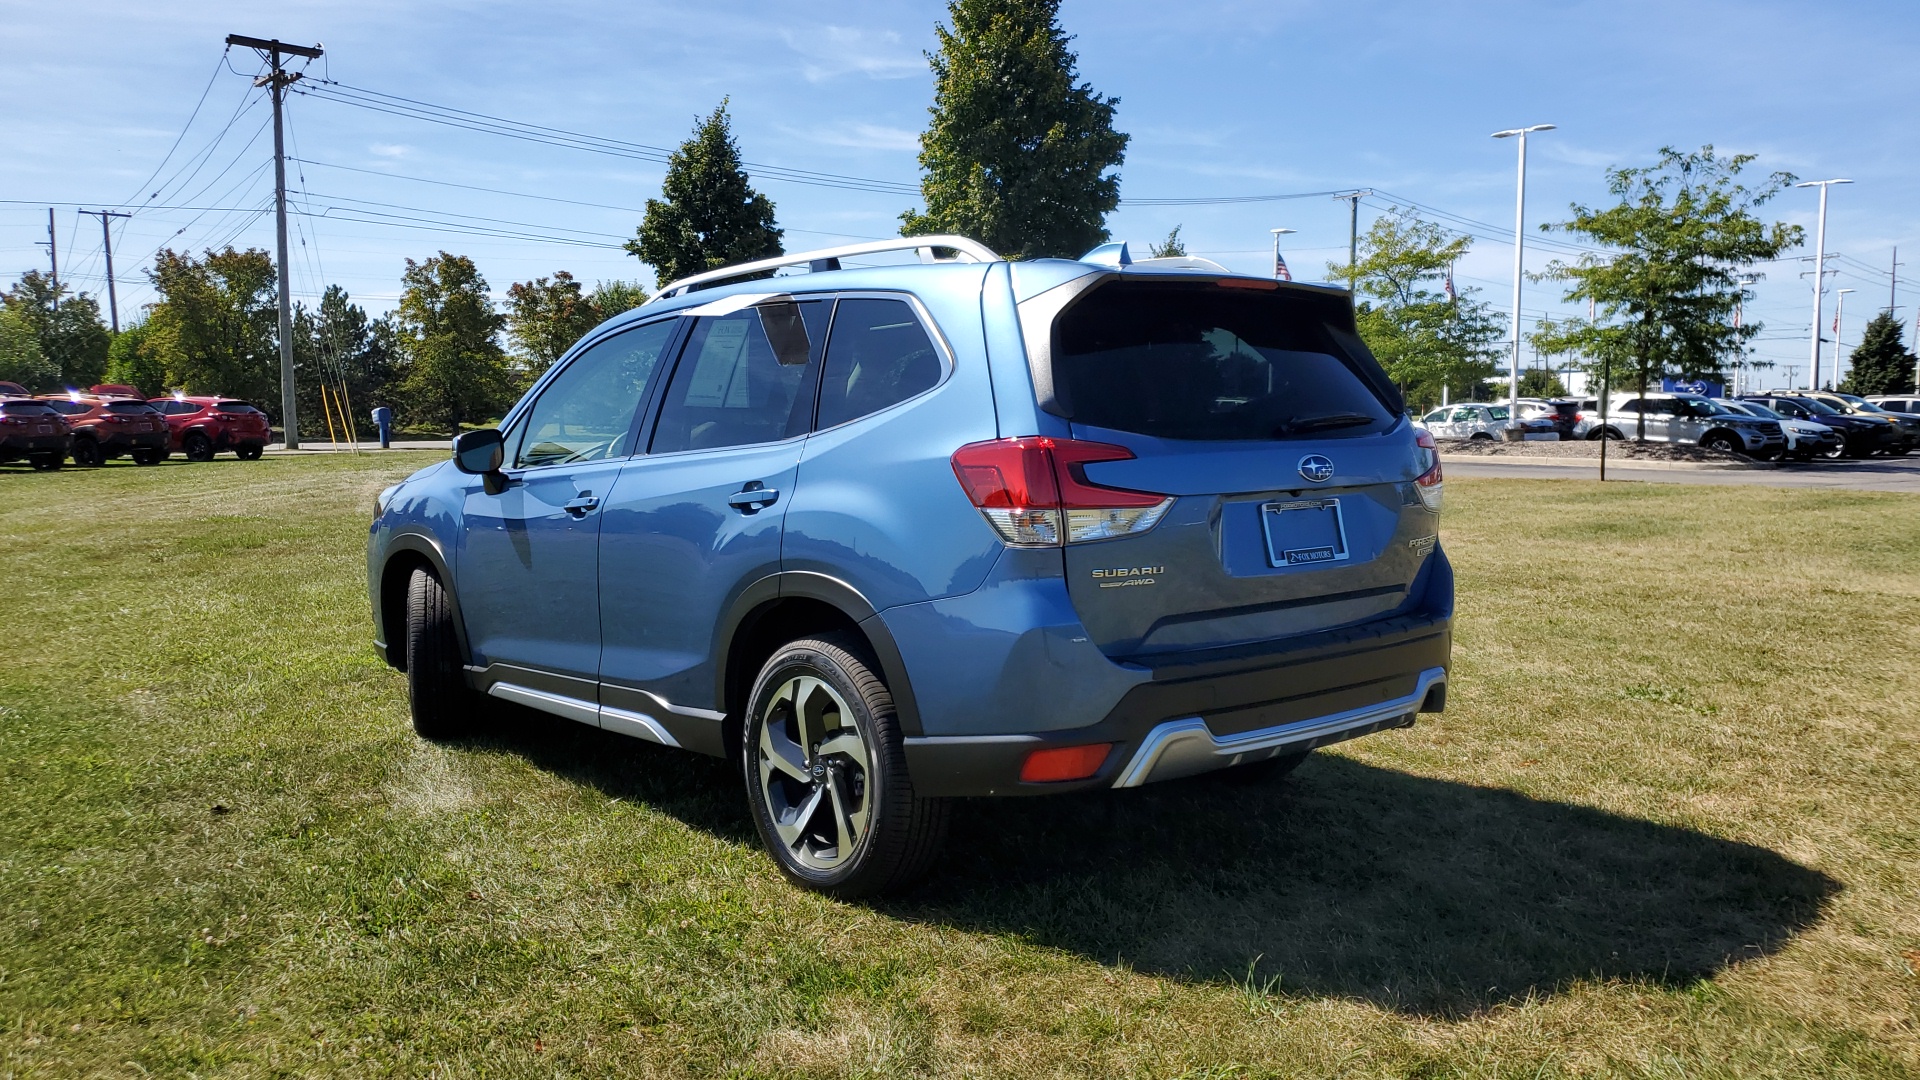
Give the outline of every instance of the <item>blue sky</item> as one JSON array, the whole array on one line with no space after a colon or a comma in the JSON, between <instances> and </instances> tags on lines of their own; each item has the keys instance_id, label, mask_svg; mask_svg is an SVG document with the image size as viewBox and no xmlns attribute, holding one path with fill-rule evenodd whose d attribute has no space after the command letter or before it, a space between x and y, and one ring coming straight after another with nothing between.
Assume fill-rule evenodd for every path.
<instances>
[{"instance_id":1,"label":"blue sky","mask_svg":"<svg viewBox=\"0 0 1920 1080\"><path fill-rule=\"evenodd\" d=\"M1487 135L1518 124L1559 124L1530 144L1528 269L1539 269L1554 253L1533 244L1532 224L1563 216L1569 203L1603 201L1606 166L1650 162L1661 145L1759 154L1758 168L1857 181L1833 191L1827 250L1843 255L1830 288L1849 288L1845 338L1888 303L1888 262L1897 244L1920 266L1913 115L1920 104L1920 4L1755 2L1221 3L1067 0L1061 12L1087 81L1119 99L1118 125L1133 136L1122 178L1123 199L1238 197L1371 187L1361 225L1399 198L1436 209L1479 238L1458 276L1505 311L1511 286L1514 145ZM221 61L228 32L324 44L329 55L310 70L353 87L644 144L675 146L722 97L730 97L741 149L750 162L912 184L932 84L923 58L944 3L403 4L344 1L175 5L0 2L0 126L0 283L44 262L46 205L56 204L63 275L92 292L104 288L99 222L72 211L129 204L137 216L115 227L122 318L153 297L140 270L157 246L272 245L271 214L138 209L146 180L181 139L155 184L203 164L155 202L257 208L272 191L265 107L248 83L259 61L244 49ZM651 277L618 248L659 186L659 164L499 138L299 96L289 104L300 203L292 276L297 297L335 281L376 312L392 305L404 260L444 249L473 256L494 288L564 268L587 280ZM1285 248L1298 277L1317 278L1346 255L1346 204L1322 197L1196 207L1124 203L1109 227L1141 247L1180 223L1191 250L1242 270L1263 270L1272 227L1296 228ZM893 234L912 196L763 180L792 250ZM1769 265L1747 317L1766 321L1760 357L1805 367L1811 294L1801 261ZM1794 190L1770 205L1780 219L1812 227L1816 195ZM1550 284L1528 284L1524 315L1567 311ZM532 238L465 234L400 219L430 216ZM1909 319L1920 297L1920 270L1898 301Z\"/></svg>"}]
</instances>

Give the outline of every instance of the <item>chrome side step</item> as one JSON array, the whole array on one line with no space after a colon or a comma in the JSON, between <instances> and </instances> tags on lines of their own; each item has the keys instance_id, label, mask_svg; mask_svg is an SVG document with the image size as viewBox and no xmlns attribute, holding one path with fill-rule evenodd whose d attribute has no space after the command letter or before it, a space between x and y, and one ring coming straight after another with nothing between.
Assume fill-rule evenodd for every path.
<instances>
[{"instance_id":1,"label":"chrome side step","mask_svg":"<svg viewBox=\"0 0 1920 1080\"><path fill-rule=\"evenodd\" d=\"M1446 671L1440 667L1423 670L1412 693L1389 701L1268 728L1234 734L1223 739L1214 735L1200 716L1166 721L1154 727L1112 784L1114 788L1136 787L1149 782L1188 776L1237 764L1241 758L1257 753L1262 757L1291 745L1328 743L1343 733L1411 717L1418 712L1433 687L1446 683Z\"/></svg>"}]
</instances>

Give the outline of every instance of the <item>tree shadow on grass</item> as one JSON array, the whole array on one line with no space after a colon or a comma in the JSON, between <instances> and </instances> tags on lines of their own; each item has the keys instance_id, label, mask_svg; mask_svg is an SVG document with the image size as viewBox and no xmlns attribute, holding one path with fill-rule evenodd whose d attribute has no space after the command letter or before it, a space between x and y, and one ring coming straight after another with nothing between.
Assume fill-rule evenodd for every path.
<instances>
[{"instance_id":1,"label":"tree shadow on grass","mask_svg":"<svg viewBox=\"0 0 1920 1080\"><path fill-rule=\"evenodd\" d=\"M908 899L879 905L898 917L1009 934L1106 962L1183 979L1245 983L1283 993L1339 996L1418 1016L1457 1017L1563 989L1574 980L1615 977L1681 985L1773 951L1814 920L1840 883L1763 848L1594 810L1317 755L1286 782L1240 788L1203 777L1131 791L1038 800L973 800L958 806L947 857L939 877Z\"/></svg>"},{"instance_id":2,"label":"tree shadow on grass","mask_svg":"<svg viewBox=\"0 0 1920 1080\"><path fill-rule=\"evenodd\" d=\"M955 806L950 841L932 880L907 896L874 902L873 909L905 920L1011 935L1107 963L1182 979L1253 985L1273 992L1353 998L1414 1016L1458 1017L1561 990L1576 980L1622 978L1679 986L1773 951L1815 920L1840 883L1764 848L1514 792L1410 775L1322 754L1285 782L1243 788L1206 777L1125 791L1055 797L963 800ZM518 754L545 770L626 800L646 804L716 836L757 845L737 774L728 762L644 744L516 707L505 707L467 745Z\"/></svg>"}]
</instances>

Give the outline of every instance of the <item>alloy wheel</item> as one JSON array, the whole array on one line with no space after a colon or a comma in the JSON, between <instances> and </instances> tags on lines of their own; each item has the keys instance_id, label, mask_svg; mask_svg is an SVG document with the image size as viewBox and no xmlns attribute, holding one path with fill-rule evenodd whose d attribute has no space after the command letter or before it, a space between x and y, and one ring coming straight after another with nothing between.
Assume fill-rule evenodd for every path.
<instances>
[{"instance_id":1,"label":"alloy wheel","mask_svg":"<svg viewBox=\"0 0 1920 1080\"><path fill-rule=\"evenodd\" d=\"M816 675L804 674L788 678L769 699L762 713L756 758L759 783L777 838L796 862L815 871L831 871L852 857L867 834L872 811L871 750L853 709L832 686Z\"/></svg>"}]
</instances>

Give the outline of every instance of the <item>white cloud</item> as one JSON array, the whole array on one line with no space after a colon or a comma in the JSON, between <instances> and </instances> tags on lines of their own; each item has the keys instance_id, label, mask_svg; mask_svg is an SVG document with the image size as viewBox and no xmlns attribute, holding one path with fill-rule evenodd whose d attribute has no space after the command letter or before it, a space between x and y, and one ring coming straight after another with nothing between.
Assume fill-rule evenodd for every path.
<instances>
[{"instance_id":1,"label":"white cloud","mask_svg":"<svg viewBox=\"0 0 1920 1080\"><path fill-rule=\"evenodd\" d=\"M369 152L379 157L391 159L398 159L408 157L412 152L413 148L404 144L375 143L368 146Z\"/></svg>"},{"instance_id":2,"label":"white cloud","mask_svg":"<svg viewBox=\"0 0 1920 1080\"><path fill-rule=\"evenodd\" d=\"M927 70L925 61L918 51L905 46L900 34L894 31L873 31L850 27L824 26L782 30L781 34L788 46L808 59L802 70L808 81L817 83L848 74L861 74L873 79L894 79L910 77Z\"/></svg>"},{"instance_id":3,"label":"white cloud","mask_svg":"<svg viewBox=\"0 0 1920 1080\"><path fill-rule=\"evenodd\" d=\"M863 122L851 122L832 126L804 130L786 129L794 136L817 144L853 148L895 151L919 151L919 133L910 130Z\"/></svg>"}]
</instances>

